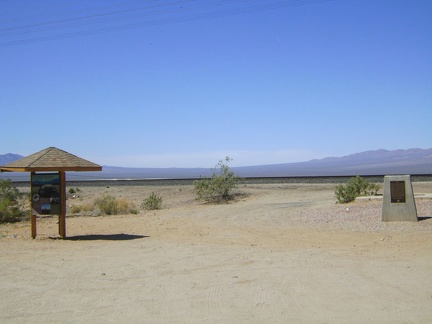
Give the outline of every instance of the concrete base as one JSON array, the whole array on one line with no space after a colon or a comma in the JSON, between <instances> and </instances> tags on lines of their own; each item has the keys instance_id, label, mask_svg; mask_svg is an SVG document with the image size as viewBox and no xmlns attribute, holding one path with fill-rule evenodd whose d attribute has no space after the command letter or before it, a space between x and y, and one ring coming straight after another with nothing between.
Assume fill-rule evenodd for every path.
<instances>
[{"instance_id":1,"label":"concrete base","mask_svg":"<svg viewBox=\"0 0 432 324\"><path fill-rule=\"evenodd\" d=\"M383 197L382 220L383 222L392 221L418 221L417 213L411 181L409 175L400 175L396 176L384 176L384 193Z\"/></svg>"}]
</instances>

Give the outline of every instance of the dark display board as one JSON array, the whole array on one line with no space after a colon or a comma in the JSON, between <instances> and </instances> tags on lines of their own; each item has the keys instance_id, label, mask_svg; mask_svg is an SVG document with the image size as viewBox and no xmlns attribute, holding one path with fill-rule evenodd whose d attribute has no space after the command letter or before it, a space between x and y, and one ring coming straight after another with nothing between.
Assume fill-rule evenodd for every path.
<instances>
[{"instance_id":1,"label":"dark display board","mask_svg":"<svg viewBox=\"0 0 432 324\"><path fill-rule=\"evenodd\" d=\"M60 177L59 173L36 173L31 175L31 189L32 211L34 215L59 215L61 208L60 181Z\"/></svg>"},{"instance_id":2,"label":"dark display board","mask_svg":"<svg viewBox=\"0 0 432 324\"><path fill-rule=\"evenodd\" d=\"M390 187L391 203L405 203L406 201L405 185L405 181L390 181Z\"/></svg>"}]
</instances>

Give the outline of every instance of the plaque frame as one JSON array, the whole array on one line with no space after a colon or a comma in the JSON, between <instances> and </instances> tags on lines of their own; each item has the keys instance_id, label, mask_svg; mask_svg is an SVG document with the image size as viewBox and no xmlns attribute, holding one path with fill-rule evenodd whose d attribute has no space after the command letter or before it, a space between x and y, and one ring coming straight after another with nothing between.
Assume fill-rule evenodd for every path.
<instances>
[{"instance_id":1,"label":"plaque frame","mask_svg":"<svg viewBox=\"0 0 432 324\"><path fill-rule=\"evenodd\" d=\"M406 198L405 181L390 181L390 189L391 203L406 203Z\"/></svg>"}]
</instances>

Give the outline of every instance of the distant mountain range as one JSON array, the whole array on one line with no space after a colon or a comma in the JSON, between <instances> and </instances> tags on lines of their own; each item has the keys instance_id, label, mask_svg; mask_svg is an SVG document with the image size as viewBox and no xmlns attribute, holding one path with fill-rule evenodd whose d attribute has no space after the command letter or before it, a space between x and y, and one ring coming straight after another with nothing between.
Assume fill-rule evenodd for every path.
<instances>
[{"instance_id":1,"label":"distant mountain range","mask_svg":"<svg viewBox=\"0 0 432 324\"><path fill-rule=\"evenodd\" d=\"M406 174L432 174L432 149L417 149L402 150L377 150L358 153L341 157L331 157L304 162L240 167L230 168L241 177L281 177L312 176L334 176L375 175ZM109 166L103 166L103 172L69 172L67 176L68 180L111 179L119 179L178 178L197 178L211 175L211 170L207 168L129 168ZM0 155L0 166L22 158L19 154L9 154ZM15 175L9 172L0 174L0 179L24 177L29 175Z\"/></svg>"},{"instance_id":2,"label":"distant mountain range","mask_svg":"<svg viewBox=\"0 0 432 324\"><path fill-rule=\"evenodd\" d=\"M411 174L432 174L432 148L430 149L419 149L397 150L390 151L381 149L382 150L368 151L340 157L330 157L322 159L298 163L291 163L241 168L248 173L253 173L257 176L276 176L280 175L287 176L340 176L369 175Z\"/></svg>"},{"instance_id":3,"label":"distant mountain range","mask_svg":"<svg viewBox=\"0 0 432 324\"><path fill-rule=\"evenodd\" d=\"M23 156L18 154L8 153L6 154L0 155L0 166L5 164L13 162L19 159L23 158Z\"/></svg>"}]
</instances>

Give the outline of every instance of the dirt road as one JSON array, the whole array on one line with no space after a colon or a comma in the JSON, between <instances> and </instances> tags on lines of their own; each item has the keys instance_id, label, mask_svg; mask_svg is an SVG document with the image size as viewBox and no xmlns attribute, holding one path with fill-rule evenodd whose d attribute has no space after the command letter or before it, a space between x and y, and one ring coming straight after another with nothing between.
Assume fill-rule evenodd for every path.
<instances>
[{"instance_id":1,"label":"dirt road","mask_svg":"<svg viewBox=\"0 0 432 324\"><path fill-rule=\"evenodd\" d=\"M381 223L381 201L368 201L344 205L335 204L334 185L249 185L242 188L238 201L224 205L208 205L195 202L191 186L159 187L85 188L76 201L68 200L68 204L86 203L101 194L113 194L128 198L138 205L152 190L163 196L164 208L158 211L141 211L136 215L67 218L67 240L58 239L56 218L38 218L38 238L30 239L30 223L0 225L0 292L2 299L0 306L0 322L5 323L76 322L97 323L215 323L228 322L251 323L432 323L432 201L416 200L420 222ZM414 183L414 192L432 193L432 183Z\"/></svg>"}]
</instances>

